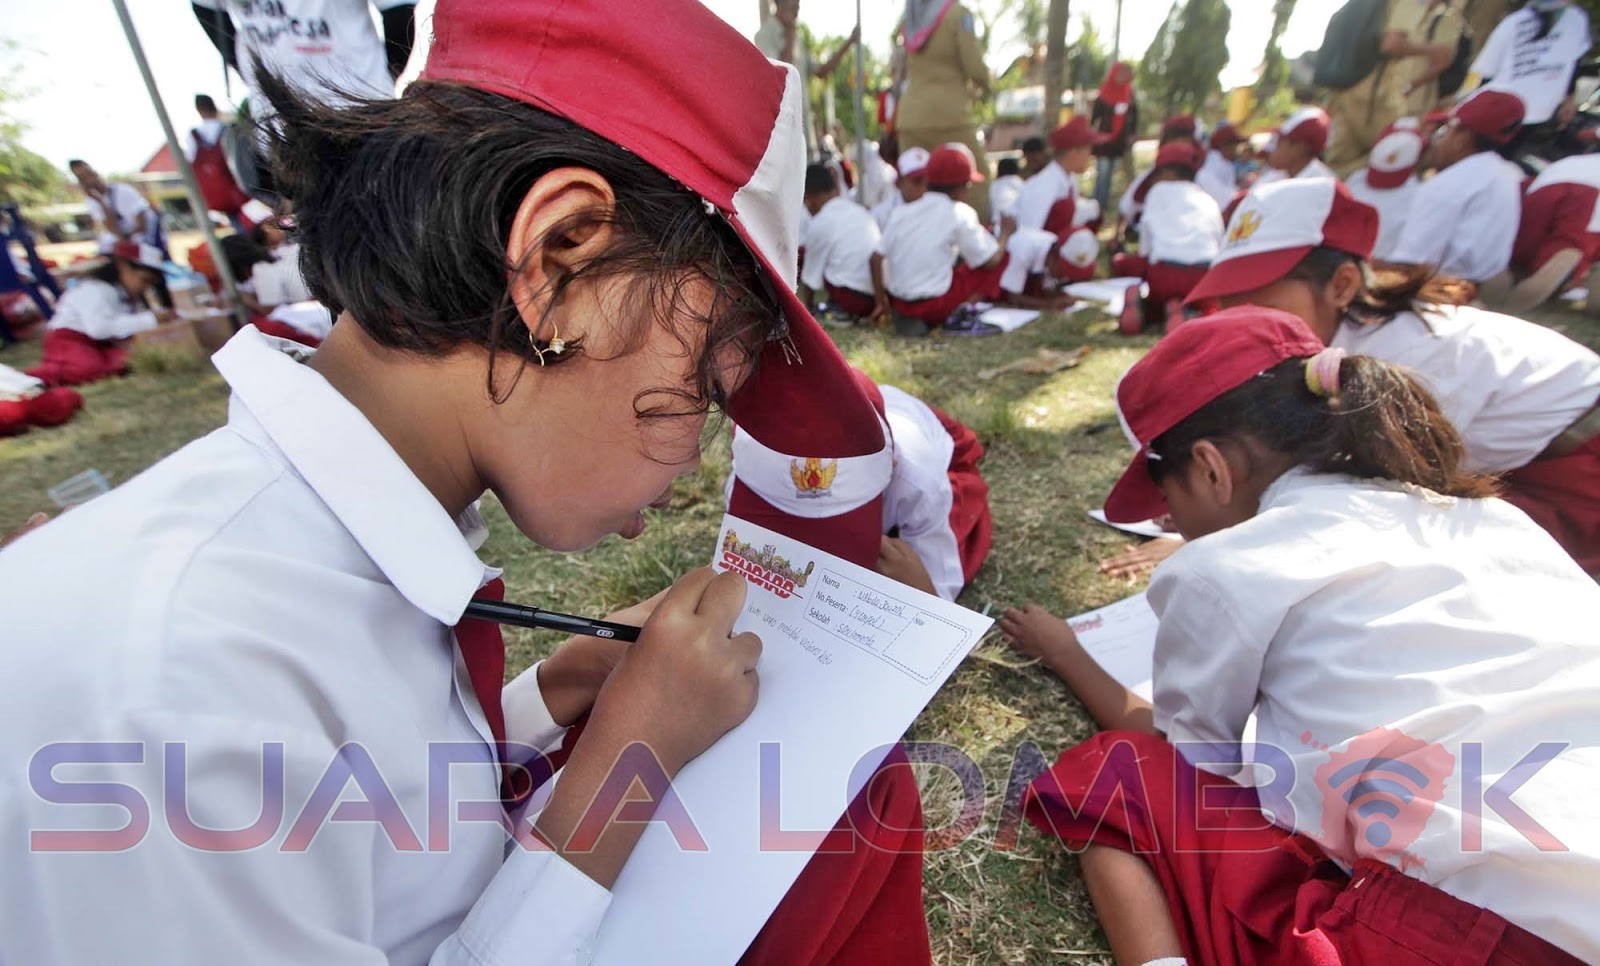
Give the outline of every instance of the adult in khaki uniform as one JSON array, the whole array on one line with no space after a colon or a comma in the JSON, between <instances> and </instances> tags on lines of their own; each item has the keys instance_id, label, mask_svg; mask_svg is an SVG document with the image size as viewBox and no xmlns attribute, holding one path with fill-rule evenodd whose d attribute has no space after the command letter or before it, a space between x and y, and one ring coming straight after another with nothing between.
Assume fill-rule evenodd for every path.
<instances>
[{"instance_id":1,"label":"adult in khaki uniform","mask_svg":"<svg viewBox=\"0 0 1600 966\"><path fill-rule=\"evenodd\" d=\"M975 101L990 94L992 84L973 14L958 0L908 0L903 28L905 43L905 82L898 107L895 127L901 148L921 147L931 151L950 142L964 144L972 151L977 171L988 174L988 165L974 117ZM968 200L977 209L982 223L988 223L987 198L981 191Z\"/></svg>"},{"instance_id":2,"label":"adult in khaki uniform","mask_svg":"<svg viewBox=\"0 0 1600 966\"><path fill-rule=\"evenodd\" d=\"M1364 165L1380 134L1399 117L1423 116L1439 104L1438 76L1452 64L1465 25L1458 4L1449 0L1391 0L1381 44L1382 58L1373 73L1353 87L1335 94L1327 106L1333 121L1333 132L1325 161L1343 178Z\"/></svg>"}]
</instances>

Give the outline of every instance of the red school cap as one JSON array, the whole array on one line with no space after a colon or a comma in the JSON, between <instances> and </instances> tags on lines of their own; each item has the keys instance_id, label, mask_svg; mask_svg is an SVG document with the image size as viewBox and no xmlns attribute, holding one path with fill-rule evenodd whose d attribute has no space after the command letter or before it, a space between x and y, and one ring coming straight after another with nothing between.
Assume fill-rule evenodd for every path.
<instances>
[{"instance_id":1,"label":"red school cap","mask_svg":"<svg viewBox=\"0 0 1600 966\"><path fill-rule=\"evenodd\" d=\"M1212 401L1287 360L1315 356L1325 347L1301 319L1283 311L1255 306L1242 306L1189 322L1167 335L1123 377L1116 390L1117 414L1138 452L1107 498L1104 510L1110 522L1132 523L1165 515L1169 511L1162 491L1149 472L1148 462L1156 457L1151 448L1155 441Z\"/></svg>"},{"instance_id":2,"label":"red school cap","mask_svg":"<svg viewBox=\"0 0 1600 966\"><path fill-rule=\"evenodd\" d=\"M1107 143L1111 140L1110 136L1094 130L1086 117L1080 115L1074 117L1066 123L1056 128L1051 134L1049 139L1052 150L1057 153L1062 153L1076 148L1096 146Z\"/></svg>"},{"instance_id":3,"label":"red school cap","mask_svg":"<svg viewBox=\"0 0 1600 966\"><path fill-rule=\"evenodd\" d=\"M930 156L925 173L931 187L957 187L970 183L986 181L985 177L976 171L972 156L966 151L955 147L945 146L934 150Z\"/></svg>"},{"instance_id":4,"label":"red school cap","mask_svg":"<svg viewBox=\"0 0 1600 966\"><path fill-rule=\"evenodd\" d=\"M766 59L749 41L696 0L656 0L643 4L620 4L610 0L439 0L433 20L434 42L420 80L464 85L519 100L561 117L637 155L702 198L708 216L725 219L755 257L783 313L786 334L763 349L754 372L729 401L726 411L742 430L772 449L802 458L836 459L877 454L888 446L879 420L838 350L794 293L806 160L801 116L805 84L793 67ZM878 540L859 544L808 521L795 521L784 532L868 567L876 559Z\"/></svg>"}]
</instances>

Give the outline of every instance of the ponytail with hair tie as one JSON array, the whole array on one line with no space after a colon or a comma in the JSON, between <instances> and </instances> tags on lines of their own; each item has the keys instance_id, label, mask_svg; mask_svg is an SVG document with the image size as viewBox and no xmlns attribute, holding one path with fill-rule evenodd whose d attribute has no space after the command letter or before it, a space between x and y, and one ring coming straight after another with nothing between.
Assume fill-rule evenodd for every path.
<instances>
[{"instance_id":1,"label":"ponytail with hair tie","mask_svg":"<svg viewBox=\"0 0 1600 966\"><path fill-rule=\"evenodd\" d=\"M1305 365L1305 383L1314 396L1327 399L1337 399L1340 394L1340 368L1346 356L1345 349L1330 346L1314 356L1307 358Z\"/></svg>"}]
</instances>

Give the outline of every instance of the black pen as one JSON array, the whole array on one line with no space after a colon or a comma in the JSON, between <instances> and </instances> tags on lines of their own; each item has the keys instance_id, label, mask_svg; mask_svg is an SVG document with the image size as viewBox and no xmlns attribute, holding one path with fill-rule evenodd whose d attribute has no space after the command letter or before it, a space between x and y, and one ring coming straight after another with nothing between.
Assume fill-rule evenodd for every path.
<instances>
[{"instance_id":1,"label":"black pen","mask_svg":"<svg viewBox=\"0 0 1600 966\"><path fill-rule=\"evenodd\" d=\"M533 607L500 601L473 599L466 609L463 617L489 621L500 624L542 630L551 630L575 635L596 637L624 642L636 642L642 629L636 626L563 614Z\"/></svg>"}]
</instances>

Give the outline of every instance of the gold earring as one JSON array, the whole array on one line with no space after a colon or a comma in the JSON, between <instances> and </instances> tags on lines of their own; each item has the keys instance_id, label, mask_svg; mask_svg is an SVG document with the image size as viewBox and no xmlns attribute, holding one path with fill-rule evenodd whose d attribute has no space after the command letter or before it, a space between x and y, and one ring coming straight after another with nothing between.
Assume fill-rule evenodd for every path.
<instances>
[{"instance_id":1,"label":"gold earring","mask_svg":"<svg viewBox=\"0 0 1600 966\"><path fill-rule=\"evenodd\" d=\"M558 323L552 322L552 326L555 334L549 341L546 348L541 348L533 331L529 329L529 336L530 346L536 355L541 368L546 365L546 354L558 356L562 355L566 348L566 343L560 336Z\"/></svg>"}]
</instances>

